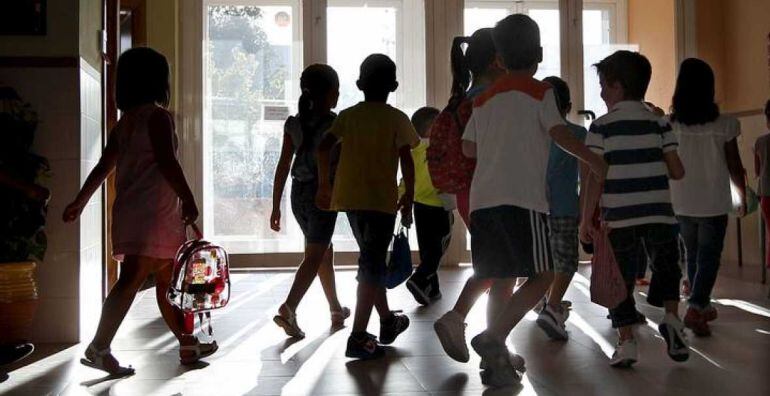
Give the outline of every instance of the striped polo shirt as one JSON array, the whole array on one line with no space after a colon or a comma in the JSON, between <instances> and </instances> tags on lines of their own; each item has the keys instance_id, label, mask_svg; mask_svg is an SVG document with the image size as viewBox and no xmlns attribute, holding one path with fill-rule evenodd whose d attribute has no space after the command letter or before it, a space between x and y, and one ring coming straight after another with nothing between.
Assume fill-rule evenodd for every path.
<instances>
[{"instance_id":1,"label":"striped polo shirt","mask_svg":"<svg viewBox=\"0 0 770 396\"><path fill-rule=\"evenodd\" d=\"M603 156L609 167L600 202L603 218L611 228L620 228L653 223L673 224L677 223L671 204L668 170L663 158L663 154L677 149L678 144L669 124L663 119L650 112L642 102L634 101L624 101L615 105L610 112L596 120L591 126L585 144L594 152Z\"/></svg>"}]
</instances>

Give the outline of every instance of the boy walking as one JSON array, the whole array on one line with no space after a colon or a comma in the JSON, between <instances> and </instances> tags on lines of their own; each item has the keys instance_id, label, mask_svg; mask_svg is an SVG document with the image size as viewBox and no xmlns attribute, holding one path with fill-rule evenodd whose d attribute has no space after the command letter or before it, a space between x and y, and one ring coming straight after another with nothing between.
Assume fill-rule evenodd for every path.
<instances>
[{"instance_id":1,"label":"boy walking","mask_svg":"<svg viewBox=\"0 0 770 396\"><path fill-rule=\"evenodd\" d=\"M437 272L442 258L451 240L451 231L454 219L452 212L453 206L449 195L441 194L433 185L429 172L426 154L429 143L429 131L436 117L439 113L438 109L430 107L422 107L414 113L411 120L420 138L420 144L411 151L415 169L414 217L420 256L420 264L405 285L420 305L429 305L442 297L440 290Z\"/></svg>"},{"instance_id":2,"label":"boy walking","mask_svg":"<svg viewBox=\"0 0 770 396\"><path fill-rule=\"evenodd\" d=\"M362 62L357 86L364 92L365 100L341 112L320 144L318 153L319 185L316 201L319 208L346 212L353 232L360 249L357 300L353 329L347 343L346 356L361 359L379 358L385 354L381 344L391 344L409 325L408 317L389 310L384 283L387 251L395 227L396 212L400 210L405 223L411 222L411 213L414 194L414 167L410 150L419 143L419 139L407 115L387 104L388 95L397 89L396 64L384 54L372 54ZM332 191L329 180L329 151L339 141L341 145L341 153ZM365 331L374 306L381 320L379 339ZM400 161L405 184L405 192L399 200L396 175Z\"/></svg>"},{"instance_id":3,"label":"boy walking","mask_svg":"<svg viewBox=\"0 0 770 396\"><path fill-rule=\"evenodd\" d=\"M542 57L539 28L530 17L518 13L502 20L494 27L493 36L499 63L506 67L506 73L476 99L473 112L463 136L463 151L466 156L478 158L470 191L471 236L474 276L499 282L518 277L529 278L507 301L502 312L487 330L472 339L471 344L486 364L486 371L482 373L482 382L494 386L505 386L517 383L521 379L512 364L504 341L510 332L545 293L552 280L552 261L547 220L549 205L546 192L546 173L551 141L588 164L590 168L601 180L607 167L601 157L591 152L567 128L557 106L553 88L533 78Z\"/></svg>"},{"instance_id":4,"label":"boy walking","mask_svg":"<svg viewBox=\"0 0 770 396\"><path fill-rule=\"evenodd\" d=\"M601 219L610 229L609 238L615 257L625 281L628 294L626 300L610 311L612 326L618 330L619 338L617 348L610 362L613 367L629 367L637 361L637 346L632 328L638 320L633 293L637 268L641 260L649 260L652 276L647 298L651 305L665 308L665 317L658 330L668 345L667 354L675 361L686 361L690 355L683 331L684 327L678 316L679 294L681 271L679 266L678 227L670 200L669 179L679 180L684 176L684 169L677 153L677 142L669 124L649 110L642 102L651 78L651 66L648 60L637 52L618 51L595 65L600 78L601 94L610 112L595 121L590 128L586 143L591 150L605 158L609 166L607 178L602 188L590 178L587 182L580 233L581 240L590 241L595 233L592 217L597 204L601 204Z\"/></svg>"},{"instance_id":5,"label":"boy walking","mask_svg":"<svg viewBox=\"0 0 770 396\"><path fill-rule=\"evenodd\" d=\"M545 303L535 323L553 340L568 340L568 335L565 325L569 312L562 300L576 271L579 259L578 250L578 220L579 214L578 179L585 180L588 171L584 165L578 166L577 159L564 151L552 142L549 155L547 172L548 194L550 211L548 220L554 267L554 279L547 293ZM542 80L552 86L560 114L565 120L572 107L569 88L565 81L552 75ZM583 127L566 121L566 125L575 138L581 142L585 140L587 132Z\"/></svg>"}]
</instances>

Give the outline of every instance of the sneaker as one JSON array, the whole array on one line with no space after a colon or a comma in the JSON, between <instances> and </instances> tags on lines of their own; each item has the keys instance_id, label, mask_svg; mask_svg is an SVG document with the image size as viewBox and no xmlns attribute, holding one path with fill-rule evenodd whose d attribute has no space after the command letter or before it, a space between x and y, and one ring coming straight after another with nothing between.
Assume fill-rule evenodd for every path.
<instances>
[{"instance_id":1,"label":"sneaker","mask_svg":"<svg viewBox=\"0 0 770 396\"><path fill-rule=\"evenodd\" d=\"M689 359L689 348L684 331L684 324L677 318L673 315L667 313L663 321L659 326L659 331L661 335L667 343L667 352L670 358L678 362L683 362Z\"/></svg>"},{"instance_id":2,"label":"sneaker","mask_svg":"<svg viewBox=\"0 0 770 396\"><path fill-rule=\"evenodd\" d=\"M692 306L687 309L684 319L684 324L687 328L691 329L696 336L703 337L710 336L711 332L707 322L702 311Z\"/></svg>"},{"instance_id":3,"label":"sneaker","mask_svg":"<svg viewBox=\"0 0 770 396\"><path fill-rule=\"evenodd\" d=\"M416 273L407 280L406 285L408 289L418 303L424 306L430 305L433 302L441 298L441 294L438 285L438 277L434 273L432 276L424 277Z\"/></svg>"},{"instance_id":4,"label":"sneaker","mask_svg":"<svg viewBox=\"0 0 770 396\"><path fill-rule=\"evenodd\" d=\"M710 304L708 306L701 311L701 313L705 321L708 322L716 320L718 316L718 312L714 306Z\"/></svg>"},{"instance_id":5,"label":"sneaker","mask_svg":"<svg viewBox=\"0 0 770 396\"><path fill-rule=\"evenodd\" d=\"M551 306L547 304L540 312L536 321L537 325L548 335L548 337L554 340L566 341L568 338L568 333L566 330L565 322L566 320L563 308L560 306L558 311Z\"/></svg>"},{"instance_id":6,"label":"sneaker","mask_svg":"<svg viewBox=\"0 0 770 396\"><path fill-rule=\"evenodd\" d=\"M511 364L518 372L522 373L526 372L526 363L523 357L515 353L509 352L509 360ZM488 365L485 360L481 359L479 367L482 370L488 370Z\"/></svg>"},{"instance_id":7,"label":"sneaker","mask_svg":"<svg viewBox=\"0 0 770 396\"><path fill-rule=\"evenodd\" d=\"M626 340L617 344L616 349L610 361L610 366L618 368L628 368L637 362L638 358L637 343L633 338L629 340Z\"/></svg>"},{"instance_id":8,"label":"sneaker","mask_svg":"<svg viewBox=\"0 0 770 396\"><path fill-rule=\"evenodd\" d=\"M504 343L483 332L472 339L471 344L474 349L482 358L486 363L487 369L481 373L482 384L489 385L495 387L502 387L515 385L520 383L521 379L520 375L513 366L509 358L510 353Z\"/></svg>"},{"instance_id":9,"label":"sneaker","mask_svg":"<svg viewBox=\"0 0 770 396\"><path fill-rule=\"evenodd\" d=\"M405 315L400 313L400 311L391 311L391 317L383 321L381 319L380 328L380 342L385 345L388 345L394 342L398 336L408 328L410 323L409 318Z\"/></svg>"},{"instance_id":10,"label":"sneaker","mask_svg":"<svg viewBox=\"0 0 770 396\"><path fill-rule=\"evenodd\" d=\"M280 327L284 329L285 333L289 336L293 338L304 338L305 334L300 328L297 323L296 316L295 312L290 309L287 304L282 304L279 310L278 315L274 316L273 321Z\"/></svg>"},{"instance_id":11,"label":"sneaker","mask_svg":"<svg viewBox=\"0 0 770 396\"><path fill-rule=\"evenodd\" d=\"M359 335L353 334L350 335L347 342L347 346L345 354L346 357L364 360L368 360L380 358L384 356L385 352L384 348L377 342L377 338L373 335L365 332Z\"/></svg>"},{"instance_id":12,"label":"sneaker","mask_svg":"<svg viewBox=\"0 0 770 396\"><path fill-rule=\"evenodd\" d=\"M435 273L429 280L431 288L428 294L431 303L435 302L441 299L442 295L440 289L438 276Z\"/></svg>"},{"instance_id":13,"label":"sneaker","mask_svg":"<svg viewBox=\"0 0 770 396\"><path fill-rule=\"evenodd\" d=\"M454 311L449 311L440 318L434 323L434 329L445 352L454 360L465 363L469 361L469 351L466 343L465 334L465 330L467 326L462 316Z\"/></svg>"}]
</instances>

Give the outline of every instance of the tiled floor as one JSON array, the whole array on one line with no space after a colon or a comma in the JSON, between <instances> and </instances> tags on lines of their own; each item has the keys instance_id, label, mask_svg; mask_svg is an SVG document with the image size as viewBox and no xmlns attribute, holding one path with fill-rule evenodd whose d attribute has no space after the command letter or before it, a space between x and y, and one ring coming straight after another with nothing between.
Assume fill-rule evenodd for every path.
<instances>
[{"instance_id":1,"label":"tiled floor","mask_svg":"<svg viewBox=\"0 0 770 396\"><path fill-rule=\"evenodd\" d=\"M11 379L0 385L0 395L81 394L118 395L311 395L332 394L455 395L506 394L585 395L655 395L659 394L696 395L769 395L770 389L770 306L766 287L740 279L754 278L755 269L740 271L727 269L719 281L715 295L720 317L713 325L713 338L692 340L693 356L684 364L674 363L665 354L663 342L652 327L640 327L640 363L631 370L612 369L606 364L615 340L604 309L589 302L587 278L578 275L567 296L574 304L568 325L571 337L569 343L550 342L535 324L531 313L507 340L527 361L528 372L519 388L488 390L480 383L477 355L467 364L454 362L444 354L432 330L432 322L451 307L470 269L441 271L444 299L429 308L419 308L403 286L389 293L393 309L403 309L412 320L411 328L398 339L384 360L369 362L352 361L343 357L348 328L330 334L327 306L317 283L313 287L297 313L308 338L298 342L289 341L270 320L289 288L292 272L259 272L234 274L234 297L230 306L214 315L214 328L221 350L206 363L194 368L179 367L175 343L158 315L153 293L143 293L137 300L112 347L118 357L138 369L135 376L117 380L105 379L100 372L78 365L83 346L41 346L52 355L11 372ZM342 270L337 274L341 301L353 307L355 286L354 272ZM467 333L470 337L483 329L485 299L481 299L470 315ZM643 303L639 307L653 323L660 321L662 314ZM377 335L376 324L370 331Z\"/></svg>"}]
</instances>

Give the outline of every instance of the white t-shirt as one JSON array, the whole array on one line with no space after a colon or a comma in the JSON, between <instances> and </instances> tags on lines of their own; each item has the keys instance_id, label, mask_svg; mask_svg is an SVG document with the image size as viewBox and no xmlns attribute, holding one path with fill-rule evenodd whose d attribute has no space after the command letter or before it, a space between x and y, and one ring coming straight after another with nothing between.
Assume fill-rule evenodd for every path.
<instances>
[{"instance_id":1,"label":"white t-shirt","mask_svg":"<svg viewBox=\"0 0 770 396\"><path fill-rule=\"evenodd\" d=\"M677 215L697 217L707 217L723 215L729 213L732 207L730 179L724 148L726 143L740 136L740 125L737 119L725 116L721 116L711 123L695 125L686 125L676 122L670 124L679 142L678 152L685 169L685 177L678 181L671 181L672 204Z\"/></svg>"},{"instance_id":2,"label":"white t-shirt","mask_svg":"<svg viewBox=\"0 0 770 396\"><path fill-rule=\"evenodd\" d=\"M465 129L463 139L477 144L477 163L473 177L470 194L470 211L506 205L510 205L545 213L549 211L546 189L546 173L551 140L549 132L554 126L566 124L558 110L551 86L535 79L505 75L475 100L473 113Z\"/></svg>"}]
</instances>

